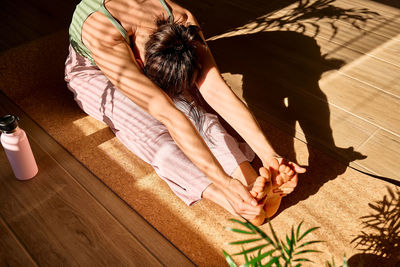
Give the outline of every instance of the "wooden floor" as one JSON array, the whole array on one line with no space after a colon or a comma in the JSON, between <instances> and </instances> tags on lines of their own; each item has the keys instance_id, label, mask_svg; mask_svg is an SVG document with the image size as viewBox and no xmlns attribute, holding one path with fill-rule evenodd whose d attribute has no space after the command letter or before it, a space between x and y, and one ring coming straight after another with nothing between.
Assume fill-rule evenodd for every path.
<instances>
[{"instance_id":1,"label":"wooden floor","mask_svg":"<svg viewBox=\"0 0 400 267\"><path fill-rule=\"evenodd\" d=\"M400 147L400 113L397 109L400 103L400 3L393 1L356 1L339 0L331 2L320 0L318 1L293 1L286 7L260 15L260 10L253 4L236 1L242 8L244 14L253 13L253 17L247 23L218 32L209 38L209 44L226 79L259 118L271 122L307 143L328 152L345 164L365 171L394 179L400 182L400 158L398 154ZM215 24L209 25L207 20L205 26L212 28Z\"/></svg>"},{"instance_id":2,"label":"wooden floor","mask_svg":"<svg viewBox=\"0 0 400 267\"><path fill-rule=\"evenodd\" d=\"M276 218L282 228L305 215L314 222L322 225L336 242L329 248L340 254L348 247L347 241L359 225L355 216L373 202L374 194L384 200L381 182L345 173L347 165L400 182L400 113L397 108L400 104L400 4L398 0L272 0L268 1L224 0L176 0L196 15L225 79L256 115L267 136L280 154L308 166L308 178L300 187L305 190L286 202L285 207L296 205L296 211L286 209L285 218ZM87 134L78 133L77 123L83 129L90 126L77 109L66 89L62 76L67 44L66 30L76 1L59 1L57 5L48 0L5 0L0 13L0 89L29 114L34 114L40 127L19 111L23 128L29 130L32 146L37 155L41 174L30 182L19 182L13 178L4 153L0 151L0 265L53 265L62 261L69 265L86 265L90 260L102 265L192 265L190 261L111 191L115 192L143 215L197 264L207 266L208 258L221 263L221 245L207 250L223 228L211 226L221 213L200 205L187 210L163 187L153 196L143 189L150 172L138 160L124 161L132 156L106 143L112 138L107 129L93 127L93 131ZM0 94L0 113L17 108ZM112 188L107 187L78 162L84 162L86 167L104 175L97 177ZM67 147L79 161L57 144L47 133ZM343 165L326 159L325 153L335 156ZM112 159L130 167L129 172L113 163ZM327 205L342 215L336 217L326 210ZM299 152L298 140L307 144L304 152ZM277 135L277 131L271 131L270 123L286 133ZM93 150L81 149L82 144L91 145ZM155 207L164 209L165 213L154 212ZM132 162L137 163L137 169L132 169ZM126 176L127 181L114 176ZM331 191L341 193L339 197Z\"/></svg>"},{"instance_id":3,"label":"wooden floor","mask_svg":"<svg viewBox=\"0 0 400 267\"><path fill-rule=\"evenodd\" d=\"M34 154L40 171L34 179L27 181L18 181L14 176L2 147L0 151L0 266L53 266L63 264L70 266L193 266L190 260L186 257L138 214L112 192L91 173L37 125L22 111L13 104L4 94L0 93L0 114L17 114L20 118L20 127L26 130Z\"/></svg>"}]
</instances>

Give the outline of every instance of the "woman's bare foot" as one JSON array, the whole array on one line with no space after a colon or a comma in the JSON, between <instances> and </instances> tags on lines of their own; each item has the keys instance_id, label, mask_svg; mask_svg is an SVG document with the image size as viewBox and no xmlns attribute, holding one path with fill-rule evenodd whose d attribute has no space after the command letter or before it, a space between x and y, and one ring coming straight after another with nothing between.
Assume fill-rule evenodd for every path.
<instances>
[{"instance_id":1,"label":"woman's bare foot","mask_svg":"<svg viewBox=\"0 0 400 267\"><path fill-rule=\"evenodd\" d=\"M265 205L265 203L269 195L271 194L272 190L271 176L269 171L264 167L260 167L260 176L257 177L255 182L254 183L250 188L250 192L257 201L261 204ZM254 219L249 221L252 223L252 224L258 226L264 223L265 219L265 214L261 214Z\"/></svg>"},{"instance_id":2,"label":"woman's bare foot","mask_svg":"<svg viewBox=\"0 0 400 267\"><path fill-rule=\"evenodd\" d=\"M259 202L264 199L264 197L270 193L272 189L271 176L270 172L265 167L261 167L259 171L261 175L257 177L256 180L250 188L249 187L250 192L256 199Z\"/></svg>"},{"instance_id":3,"label":"woman's bare foot","mask_svg":"<svg viewBox=\"0 0 400 267\"><path fill-rule=\"evenodd\" d=\"M295 175L295 172L287 165L283 161L280 165L277 159L274 159L270 166L270 171L264 167L260 167L260 175L257 179L252 188L250 192L259 202L259 203L264 205L264 214L257 216L254 220L250 220L250 222L257 226L263 224L266 218L270 218L276 213L279 208L282 198L285 194L290 193L288 187L285 187L291 180Z\"/></svg>"},{"instance_id":4,"label":"woman's bare foot","mask_svg":"<svg viewBox=\"0 0 400 267\"><path fill-rule=\"evenodd\" d=\"M272 193L267 196L265 201L264 208L265 217L269 218L273 216L278 210L283 196L285 196L293 191L297 184L297 174L290 165L283 161L280 164L276 158L271 162L270 167L272 178Z\"/></svg>"},{"instance_id":5,"label":"woman's bare foot","mask_svg":"<svg viewBox=\"0 0 400 267\"><path fill-rule=\"evenodd\" d=\"M278 211L282 198L281 194L273 193L271 195L267 197L264 206L264 210L265 216L266 218L270 218Z\"/></svg>"},{"instance_id":6,"label":"woman's bare foot","mask_svg":"<svg viewBox=\"0 0 400 267\"><path fill-rule=\"evenodd\" d=\"M297 177L295 177L297 173L284 161L283 161L279 164L277 159L273 159L271 166L273 179L272 178L273 193L278 194L282 195L280 196L285 196L293 191L297 184Z\"/></svg>"}]
</instances>

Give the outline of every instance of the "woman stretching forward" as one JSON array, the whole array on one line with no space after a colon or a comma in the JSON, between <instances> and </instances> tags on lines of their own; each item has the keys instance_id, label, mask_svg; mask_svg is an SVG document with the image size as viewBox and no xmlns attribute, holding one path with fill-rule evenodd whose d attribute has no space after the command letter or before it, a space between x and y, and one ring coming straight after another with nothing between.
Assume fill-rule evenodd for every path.
<instances>
[{"instance_id":1,"label":"woman stretching forward","mask_svg":"<svg viewBox=\"0 0 400 267\"><path fill-rule=\"evenodd\" d=\"M157 173L186 204L190 205L205 197L225 208L257 223L274 214L279 206L281 196L290 193L297 184L297 174L306 170L277 156L248 109L234 94L222 78L194 18L190 12L170 1L158 0L110 0L105 3L101 0L83 0L75 10L70 28L70 53L66 62L66 80L77 102L84 111L93 117L106 123L114 132L121 142L142 159L153 166ZM223 129L216 116L202 111L199 93L205 101L239 133L248 144L240 144ZM259 178L249 163L253 158L252 150L261 158L264 167ZM272 193L269 181L269 168L272 172ZM168 21L157 19L162 17L168 14Z\"/></svg>"}]
</instances>

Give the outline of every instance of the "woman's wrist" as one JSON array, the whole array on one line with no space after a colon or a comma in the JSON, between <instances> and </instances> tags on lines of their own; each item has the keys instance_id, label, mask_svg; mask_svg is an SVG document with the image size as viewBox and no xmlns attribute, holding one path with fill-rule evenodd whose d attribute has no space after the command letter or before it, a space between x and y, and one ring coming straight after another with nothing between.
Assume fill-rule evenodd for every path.
<instances>
[{"instance_id":1,"label":"woman's wrist","mask_svg":"<svg viewBox=\"0 0 400 267\"><path fill-rule=\"evenodd\" d=\"M222 189L226 189L230 187L229 186L231 182L234 179L228 175L224 175L222 178L220 183L216 185Z\"/></svg>"},{"instance_id":2,"label":"woman's wrist","mask_svg":"<svg viewBox=\"0 0 400 267\"><path fill-rule=\"evenodd\" d=\"M260 158L264 166L268 166L270 165L272 160L275 159L277 159L279 162L281 158L284 158L275 152L271 152L273 153L268 153L266 156L265 154L261 157Z\"/></svg>"}]
</instances>

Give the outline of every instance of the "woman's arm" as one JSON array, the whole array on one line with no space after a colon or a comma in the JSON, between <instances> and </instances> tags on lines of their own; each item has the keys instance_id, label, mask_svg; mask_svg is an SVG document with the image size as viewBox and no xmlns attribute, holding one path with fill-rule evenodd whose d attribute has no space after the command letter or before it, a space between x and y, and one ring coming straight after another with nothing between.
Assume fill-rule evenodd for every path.
<instances>
[{"instance_id":1,"label":"woman's arm","mask_svg":"<svg viewBox=\"0 0 400 267\"><path fill-rule=\"evenodd\" d=\"M197 52L202 68L197 81L197 86L206 102L234 128L243 138L260 158L265 166L269 166L273 158L278 156L266 138L256 120L245 104L237 97L223 79L217 67L216 63L208 46L198 47ZM188 22L200 27L195 17L187 10ZM202 39L206 42L202 32L200 32Z\"/></svg>"},{"instance_id":2,"label":"woman's arm","mask_svg":"<svg viewBox=\"0 0 400 267\"><path fill-rule=\"evenodd\" d=\"M264 166L269 166L270 160L277 155L271 145L266 138L256 120L245 104L236 96L223 79L218 69L211 53L209 49L199 49L198 53L201 59L202 71L197 84L201 94L208 104L230 124L243 138L260 158L263 162Z\"/></svg>"},{"instance_id":3,"label":"woman's arm","mask_svg":"<svg viewBox=\"0 0 400 267\"><path fill-rule=\"evenodd\" d=\"M202 71L198 80L197 85L203 97L211 107L227 121L243 138L260 158L264 166L269 167L273 167L275 159L279 164L283 164L292 168L296 173L294 176L297 180L297 173L304 173L306 170L295 163L291 162L287 162L277 154L263 133L258 123L253 115L246 106L233 92L223 79L218 69L215 61L208 47L197 49L202 66ZM284 180L281 184L288 182L288 180Z\"/></svg>"},{"instance_id":4,"label":"woman's arm","mask_svg":"<svg viewBox=\"0 0 400 267\"><path fill-rule=\"evenodd\" d=\"M113 84L125 95L155 118L165 125L174 140L187 157L216 185L224 192L235 210L240 213L242 212L253 213L259 212L259 208L255 207L257 203L245 187L227 175L222 168L190 121L182 112L177 109L168 96L149 79L143 73L136 63L132 52L128 45L122 40L115 40L105 35L101 25L96 21L88 21L85 28L84 42L90 50L97 65ZM109 28L106 32L114 30L114 28ZM97 18L101 20L101 15Z\"/></svg>"}]
</instances>

